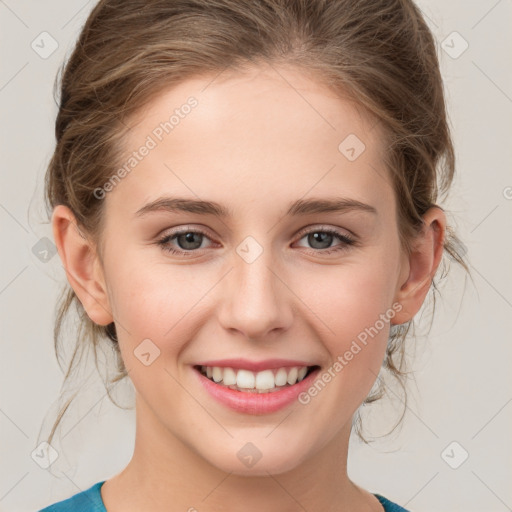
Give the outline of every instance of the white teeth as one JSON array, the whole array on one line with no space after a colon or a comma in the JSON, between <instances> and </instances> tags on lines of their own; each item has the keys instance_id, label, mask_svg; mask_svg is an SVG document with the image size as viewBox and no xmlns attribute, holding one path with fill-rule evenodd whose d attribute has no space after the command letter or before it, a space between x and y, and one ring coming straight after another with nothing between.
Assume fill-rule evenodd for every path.
<instances>
[{"instance_id":1,"label":"white teeth","mask_svg":"<svg viewBox=\"0 0 512 512\"><path fill-rule=\"evenodd\" d=\"M259 390L264 390L271 389L275 387L274 375L272 370L267 370L256 373L256 383L255 387Z\"/></svg>"},{"instance_id":2,"label":"white teeth","mask_svg":"<svg viewBox=\"0 0 512 512\"><path fill-rule=\"evenodd\" d=\"M255 382L255 376L253 372L245 370L238 370L236 382L236 385L241 388L254 388Z\"/></svg>"},{"instance_id":3,"label":"white teeth","mask_svg":"<svg viewBox=\"0 0 512 512\"><path fill-rule=\"evenodd\" d=\"M297 381L298 371L296 367L292 367L294 368L291 368L288 374L287 382L291 385L293 384Z\"/></svg>"},{"instance_id":4,"label":"white teeth","mask_svg":"<svg viewBox=\"0 0 512 512\"><path fill-rule=\"evenodd\" d=\"M293 385L303 380L308 370L308 367L283 367L275 370L269 369L258 372L254 372L243 369L236 369L228 367L211 367L201 366L202 373L215 382L233 389L261 392L278 391L276 388L280 388L289 385Z\"/></svg>"},{"instance_id":5,"label":"white teeth","mask_svg":"<svg viewBox=\"0 0 512 512\"><path fill-rule=\"evenodd\" d=\"M218 383L219 382L223 379L223 373L220 367L213 367L212 376L213 380Z\"/></svg>"},{"instance_id":6,"label":"white teeth","mask_svg":"<svg viewBox=\"0 0 512 512\"><path fill-rule=\"evenodd\" d=\"M305 376L307 372L307 368L305 367L303 367L298 370L298 380L299 382L304 379Z\"/></svg>"},{"instance_id":7,"label":"white teeth","mask_svg":"<svg viewBox=\"0 0 512 512\"><path fill-rule=\"evenodd\" d=\"M280 368L277 372L275 376L275 385L278 386L283 386L287 384L288 374L287 375L287 370L284 368Z\"/></svg>"},{"instance_id":8,"label":"white teeth","mask_svg":"<svg viewBox=\"0 0 512 512\"><path fill-rule=\"evenodd\" d=\"M227 386L232 385L236 385L237 381L237 375L235 371L231 368L224 368L223 377L223 384Z\"/></svg>"}]
</instances>

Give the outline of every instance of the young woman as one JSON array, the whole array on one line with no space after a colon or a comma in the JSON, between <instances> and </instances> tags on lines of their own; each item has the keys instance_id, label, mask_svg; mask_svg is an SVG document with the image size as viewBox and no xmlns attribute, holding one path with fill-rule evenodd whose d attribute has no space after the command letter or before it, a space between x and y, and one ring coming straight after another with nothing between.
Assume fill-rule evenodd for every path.
<instances>
[{"instance_id":1,"label":"young woman","mask_svg":"<svg viewBox=\"0 0 512 512\"><path fill-rule=\"evenodd\" d=\"M108 340L118 355L119 379L129 376L136 391L136 439L133 457L123 472L43 511L300 511L401 511L406 509L352 482L347 473L349 436L361 406L382 396L376 380L382 368L399 377L406 333L431 288L444 252L466 267L456 250L457 241L437 200L440 191L447 192L454 173L454 159L434 41L416 5L407 0L104 0L93 9L63 73L60 107L56 123L57 146L48 170L46 184L55 240L70 285L61 305L55 335L73 302L84 315L76 350Z\"/></svg>"}]
</instances>

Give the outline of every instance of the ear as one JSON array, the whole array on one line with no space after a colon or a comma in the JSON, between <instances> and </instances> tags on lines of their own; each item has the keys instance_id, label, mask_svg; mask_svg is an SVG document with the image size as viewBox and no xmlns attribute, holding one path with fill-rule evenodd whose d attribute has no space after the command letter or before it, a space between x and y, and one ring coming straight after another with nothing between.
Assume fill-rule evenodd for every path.
<instances>
[{"instance_id":1,"label":"ear","mask_svg":"<svg viewBox=\"0 0 512 512\"><path fill-rule=\"evenodd\" d=\"M107 290L100 262L95 247L79 229L74 215L69 208L64 205L58 205L53 209L52 222L53 234L60 258L66 272L67 278L91 320L98 325L106 325L114 321L108 299Z\"/></svg>"},{"instance_id":2,"label":"ear","mask_svg":"<svg viewBox=\"0 0 512 512\"><path fill-rule=\"evenodd\" d=\"M405 265L398 284L399 288L396 293L394 301L402 304L402 310L396 314L391 323L396 324L401 324L411 320L420 309L430 288L434 276L442 258L444 247L444 241L446 230L446 216L441 208L433 206L423 216L424 224L421 232L413 242L413 247L410 255L404 257Z\"/></svg>"}]
</instances>

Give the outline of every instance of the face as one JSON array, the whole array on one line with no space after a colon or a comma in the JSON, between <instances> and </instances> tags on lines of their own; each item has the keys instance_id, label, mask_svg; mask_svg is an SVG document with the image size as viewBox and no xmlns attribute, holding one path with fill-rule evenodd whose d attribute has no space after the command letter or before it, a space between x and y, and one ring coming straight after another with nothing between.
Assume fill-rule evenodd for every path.
<instances>
[{"instance_id":1,"label":"face","mask_svg":"<svg viewBox=\"0 0 512 512\"><path fill-rule=\"evenodd\" d=\"M138 433L173 439L213 466L239 474L260 475L288 471L334 445L349 426L353 415L372 387L383 360L391 322L401 306L394 301L407 270L399 242L395 202L391 180L383 166L383 142L377 127L355 106L297 70L280 68L280 75L270 68L252 68L246 72L186 81L160 95L132 120L126 146L127 173L105 193L105 222L102 237L102 269L109 307L116 324L122 356L137 393ZM219 366L244 367L244 363L262 363L258 370L312 366L315 371L280 395L300 385L301 395L279 399L244 391L226 390L210 380L208 390L196 366L217 361ZM252 451L262 457L252 468L241 459Z\"/></svg>"}]
</instances>

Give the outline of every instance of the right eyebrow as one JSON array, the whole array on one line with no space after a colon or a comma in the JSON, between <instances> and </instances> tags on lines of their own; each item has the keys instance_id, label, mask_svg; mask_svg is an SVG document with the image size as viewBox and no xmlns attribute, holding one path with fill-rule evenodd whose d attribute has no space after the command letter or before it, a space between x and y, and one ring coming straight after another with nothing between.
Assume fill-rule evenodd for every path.
<instances>
[{"instance_id":1,"label":"right eyebrow","mask_svg":"<svg viewBox=\"0 0 512 512\"><path fill-rule=\"evenodd\" d=\"M172 212L179 211L205 215L212 215L220 217L226 217L230 216L229 211L223 206L218 203L207 201L184 198L161 197L145 205L134 214L137 216L143 216L151 212L160 211L167 211Z\"/></svg>"}]
</instances>

